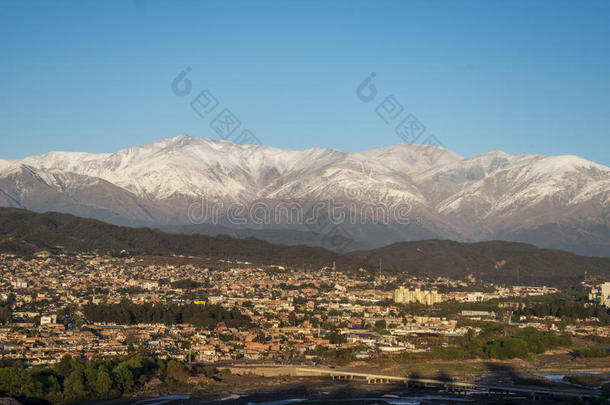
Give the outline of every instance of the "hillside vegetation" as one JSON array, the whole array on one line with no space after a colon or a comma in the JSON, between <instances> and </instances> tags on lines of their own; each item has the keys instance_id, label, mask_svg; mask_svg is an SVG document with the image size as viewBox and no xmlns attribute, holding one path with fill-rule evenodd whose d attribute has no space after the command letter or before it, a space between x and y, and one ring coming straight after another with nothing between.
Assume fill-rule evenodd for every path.
<instances>
[{"instance_id":1,"label":"hillside vegetation","mask_svg":"<svg viewBox=\"0 0 610 405\"><path fill-rule=\"evenodd\" d=\"M384 271L395 272L406 272L412 275L436 277L443 276L458 279L471 275L481 280L511 285L538 285L561 286L578 284L585 275L606 277L610 274L610 258L586 257L559 250L544 249L522 243L498 241L471 243L463 243L444 240L431 240L398 243L377 249L341 254L322 248L302 245L292 246L273 244L254 238L238 239L223 235L218 236L169 234L155 229L122 227L108 224L100 221L59 213L34 213L26 210L0 208L0 252L27 256L44 249L53 253L94 251L99 253L160 256L179 255L247 260L259 264L270 264L304 266L331 266L335 261L338 269L357 271L360 267L375 272L381 263Z\"/></svg>"}]
</instances>

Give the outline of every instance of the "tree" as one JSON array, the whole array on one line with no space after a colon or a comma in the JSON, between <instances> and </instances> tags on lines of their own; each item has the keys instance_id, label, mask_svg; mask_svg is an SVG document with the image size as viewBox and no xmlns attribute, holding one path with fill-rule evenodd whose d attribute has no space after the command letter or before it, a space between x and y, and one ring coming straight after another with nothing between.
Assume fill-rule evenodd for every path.
<instances>
[{"instance_id":1,"label":"tree","mask_svg":"<svg viewBox=\"0 0 610 405\"><path fill-rule=\"evenodd\" d=\"M345 336L335 331L332 331L329 335L329 343L334 344L340 344L345 342L346 341Z\"/></svg>"},{"instance_id":2,"label":"tree","mask_svg":"<svg viewBox=\"0 0 610 405\"><path fill-rule=\"evenodd\" d=\"M113 378L116 386L121 392L126 393L132 392L135 386L134 382L134 378L133 374L130 369L125 366L119 365L113 369Z\"/></svg>"},{"instance_id":3,"label":"tree","mask_svg":"<svg viewBox=\"0 0 610 405\"><path fill-rule=\"evenodd\" d=\"M72 358L69 354L65 354L59 362L54 365L53 368L56 373L62 377L66 378L71 373L72 369Z\"/></svg>"},{"instance_id":4,"label":"tree","mask_svg":"<svg viewBox=\"0 0 610 405\"><path fill-rule=\"evenodd\" d=\"M333 317L340 316L341 314L342 313L335 309L331 309L328 313L328 316Z\"/></svg>"},{"instance_id":5,"label":"tree","mask_svg":"<svg viewBox=\"0 0 610 405\"><path fill-rule=\"evenodd\" d=\"M112 380L108 372L104 367L100 367L98 370L95 386L95 392L101 397L106 398L110 394L112 387Z\"/></svg>"},{"instance_id":6,"label":"tree","mask_svg":"<svg viewBox=\"0 0 610 405\"><path fill-rule=\"evenodd\" d=\"M174 379L180 381L186 381L190 375L189 371L185 365L175 360L170 360L167 365L166 376Z\"/></svg>"},{"instance_id":7,"label":"tree","mask_svg":"<svg viewBox=\"0 0 610 405\"><path fill-rule=\"evenodd\" d=\"M379 330L386 329L387 329L387 324L385 320L379 320L375 322L375 328Z\"/></svg>"},{"instance_id":8,"label":"tree","mask_svg":"<svg viewBox=\"0 0 610 405\"><path fill-rule=\"evenodd\" d=\"M6 367L0 368L0 391L7 394L12 397L29 397L41 395L40 389L40 385L33 379L32 375L25 371L22 367L14 366L10 367Z\"/></svg>"},{"instance_id":9,"label":"tree","mask_svg":"<svg viewBox=\"0 0 610 405\"><path fill-rule=\"evenodd\" d=\"M218 370L214 367L210 365L205 365L203 368L203 372L206 377L211 377L217 374L218 372Z\"/></svg>"},{"instance_id":10,"label":"tree","mask_svg":"<svg viewBox=\"0 0 610 405\"><path fill-rule=\"evenodd\" d=\"M85 373L86 383L86 385L87 389L91 391L95 391L96 384L98 372L98 368L94 362L88 362L86 365L84 373Z\"/></svg>"},{"instance_id":11,"label":"tree","mask_svg":"<svg viewBox=\"0 0 610 405\"><path fill-rule=\"evenodd\" d=\"M298 324L298 320L295 312L293 310L289 315L289 324L292 326L297 326Z\"/></svg>"},{"instance_id":12,"label":"tree","mask_svg":"<svg viewBox=\"0 0 610 405\"><path fill-rule=\"evenodd\" d=\"M78 370L75 370L70 373L68 377L64 382L64 397L69 401L77 401L83 399L87 397L87 392L85 384L85 376L83 372Z\"/></svg>"},{"instance_id":13,"label":"tree","mask_svg":"<svg viewBox=\"0 0 610 405\"><path fill-rule=\"evenodd\" d=\"M11 311L9 306L7 305L0 305L0 324L6 324L10 322L11 320Z\"/></svg>"},{"instance_id":14,"label":"tree","mask_svg":"<svg viewBox=\"0 0 610 405\"><path fill-rule=\"evenodd\" d=\"M52 403L56 403L61 401L61 386L56 376L54 375L49 375L44 382L43 390L45 398Z\"/></svg>"},{"instance_id":15,"label":"tree","mask_svg":"<svg viewBox=\"0 0 610 405\"><path fill-rule=\"evenodd\" d=\"M518 357L524 357L528 352L528 347L527 342L520 338L510 338L502 340L503 352L503 356L510 359Z\"/></svg>"}]
</instances>

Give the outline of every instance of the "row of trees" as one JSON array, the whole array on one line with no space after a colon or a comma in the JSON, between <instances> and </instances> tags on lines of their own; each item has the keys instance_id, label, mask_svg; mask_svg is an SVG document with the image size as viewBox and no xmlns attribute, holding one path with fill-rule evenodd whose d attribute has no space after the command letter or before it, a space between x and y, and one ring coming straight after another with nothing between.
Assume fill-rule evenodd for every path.
<instances>
[{"instance_id":1,"label":"row of trees","mask_svg":"<svg viewBox=\"0 0 610 405\"><path fill-rule=\"evenodd\" d=\"M218 372L214 367L193 368L176 360L154 359L141 352L128 357L107 358L90 361L64 356L61 361L48 368L34 368L26 371L20 364L0 364L0 396L10 396L26 402L41 402L41 400L56 404L73 403L95 400L103 400L120 397L124 394L143 389L153 379L157 379L161 386L157 389L175 389L186 385L189 378L194 375L212 376Z\"/></svg>"},{"instance_id":2,"label":"row of trees","mask_svg":"<svg viewBox=\"0 0 610 405\"><path fill-rule=\"evenodd\" d=\"M523 308L517 311L517 315L534 316L538 317L553 316L561 318L566 318L570 320L597 317L603 323L610 324L610 309L596 304L587 303L582 301L575 301L559 297L547 301L528 304Z\"/></svg>"},{"instance_id":3,"label":"row of trees","mask_svg":"<svg viewBox=\"0 0 610 405\"><path fill-rule=\"evenodd\" d=\"M501 359L526 358L534 354L540 354L554 347L571 347L571 338L565 334L558 335L553 332L540 331L531 327L522 329L511 335L503 336L504 330L501 328L487 327L477 336L471 331L463 338L458 341L458 348L439 349L436 353L439 357L448 360L482 358Z\"/></svg>"},{"instance_id":4,"label":"row of trees","mask_svg":"<svg viewBox=\"0 0 610 405\"><path fill-rule=\"evenodd\" d=\"M242 314L237 308L227 310L217 305L203 305L191 304L181 305L170 303L146 304L136 304L128 300L124 300L117 304L89 304L84 307L83 311L87 319L92 322L104 322L128 325L143 323L159 323L168 325L185 323L189 323L200 327L213 328L220 322L224 322L229 327L247 327L251 325L250 319Z\"/></svg>"},{"instance_id":5,"label":"row of trees","mask_svg":"<svg viewBox=\"0 0 610 405\"><path fill-rule=\"evenodd\" d=\"M485 357L501 359L523 358L533 354L539 354L543 353L547 350L556 347L568 347L572 344L569 335L558 335L552 332L542 332L533 328L525 328L513 336L498 338L481 345L479 350L481 350Z\"/></svg>"},{"instance_id":6,"label":"row of trees","mask_svg":"<svg viewBox=\"0 0 610 405\"><path fill-rule=\"evenodd\" d=\"M345 364L355 359L355 353L362 351L366 351L366 348L362 347L339 348L335 349L331 349L326 346L321 345L317 345L313 350L309 350L305 353L308 355L314 355L336 364L340 365Z\"/></svg>"},{"instance_id":7,"label":"row of trees","mask_svg":"<svg viewBox=\"0 0 610 405\"><path fill-rule=\"evenodd\" d=\"M599 345L591 345L577 351L578 355L581 357L589 358L594 357L606 357L610 356L610 349Z\"/></svg>"}]
</instances>

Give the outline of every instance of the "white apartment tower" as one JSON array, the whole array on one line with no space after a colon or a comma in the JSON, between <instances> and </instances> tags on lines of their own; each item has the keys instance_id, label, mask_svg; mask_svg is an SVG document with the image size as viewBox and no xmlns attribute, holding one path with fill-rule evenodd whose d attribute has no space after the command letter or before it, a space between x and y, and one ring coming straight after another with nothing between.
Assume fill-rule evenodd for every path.
<instances>
[{"instance_id":1,"label":"white apartment tower","mask_svg":"<svg viewBox=\"0 0 610 405\"><path fill-rule=\"evenodd\" d=\"M442 302L442 296L435 290L421 290L417 288L413 290L408 289L401 287L396 289L394 293L394 301L397 303L413 303L417 302L426 305L431 305Z\"/></svg>"}]
</instances>

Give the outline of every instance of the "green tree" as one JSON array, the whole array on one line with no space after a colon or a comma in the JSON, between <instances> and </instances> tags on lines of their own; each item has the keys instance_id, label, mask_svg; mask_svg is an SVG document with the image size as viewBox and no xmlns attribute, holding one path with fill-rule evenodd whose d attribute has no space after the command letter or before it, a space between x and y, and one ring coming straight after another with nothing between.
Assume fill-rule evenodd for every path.
<instances>
[{"instance_id":1,"label":"green tree","mask_svg":"<svg viewBox=\"0 0 610 405\"><path fill-rule=\"evenodd\" d=\"M387 329L387 324L385 320L379 320L375 322L375 328L379 330Z\"/></svg>"},{"instance_id":2,"label":"green tree","mask_svg":"<svg viewBox=\"0 0 610 405\"><path fill-rule=\"evenodd\" d=\"M332 331L329 335L329 343L334 344L340 344L345 342L346 340L344 336L336 331Z\"/></svg>"},{"instance_id":3,"label":"green tree","mask_svg":"<svg viewBox=\"0 0 610 405\"><path fill-rule=\"evenodd\" d=\"M510 359L518 357L524 357L528 352L528 347L527 342L520 338L509 338L502 340L502 356Z\"/></svg>"},{"instance_id":4,"label":"green tree","mask_svg":"<svg viewBox=\"0 0 610 405\"><path fill-rule=\"evenodd\" d=\"M108 372L103 366L98 369L97 376L95 386L95 391L99 396L104 398L108 397L111 391L112 387L112 380Z\"/></svg>"},{"instance_id":5,"label":"green tree","mask_svg":"<svg viewBox=\"0 0 610 405\"><path fill-rule=\"evenodd\" d=\"M185 365L175 360L170 360L167 365L166 374L167 377L172 378L179 381L186 381L190 375L189 371Z\"/></svg>"},{"instance_id":6,"label":"green tree","mask_svg":"<svg viewBox=\"0 0 610 405\"><path fill-rule=\"evenodd\" d=\"M61 401L61 386L56 376L54 375L49 375L44 382L43 387L44 396L49 402L56 403Z\"/></svg>"},{"instance_id":7,"label":"green tree","mask_svg":"<svg viewBox=\"0 0 610 405\"><path fill-rule=\"evenodd\" d=\"M85 377L87 390L92 391L96 390L95 389L96 381L97 379L98 369L95 363L93 362L88 362L85 367Z\"/></svg>"},{"instance_id":8,"label":"green tree","mask_svg":"<svg viewBox=\"0 0 610 405\"><path fill-rule=\"evenodd\" d=\"M0 392L5 393L12 397L30 397L41 396L40 384L35 381L32 376L21 367L17 366L13 366L11 367L6 367L0 368Z\"/></svg>"},{"instance_id":9,"label":"green tree","mask_svg":"<svg viewBox=\"0 0 610 405\"><path fill-rule=\"evenodd\" d=\"M298 320L295 312L293 310L289 315L289 324L292 326L297 326L298 324Z\"/></svg>"},{"instance_id":10,"label":"green tree","mask_svg":"<svg viewBox=\"0 0 610 405\"><path fill-rule=\"evenodd\" d=\"M72 370L73 369L72 364L72 357L68 354L63 356L61 360L53 366L53 370L60 376L65 378L68 377Z\"/></svg>"},{"instance_id":11,"label":"green tree","mask_svg":"<svg viewBox=\"0 0 610 405\"><path fill-rule=\"evenodd\" d=\"M83 372L78 370L73 370L69 375L64 381L64 396L67 401L76 401L81 400L87 398L88 394L85 383L85 376Z\"/></svg>"},{"instance_id":12,"label":"green tree","mask_svg":"<svg viewBox=\"0 0 610 405\"><path fill-rule=\"evenodd\" d=\"M113 369L113 377L115 384L114 384L121 392L126 393L132 392L135 386L133 373L131 371L128 367L119 365Z\"/></svg>"}]
</instances>

